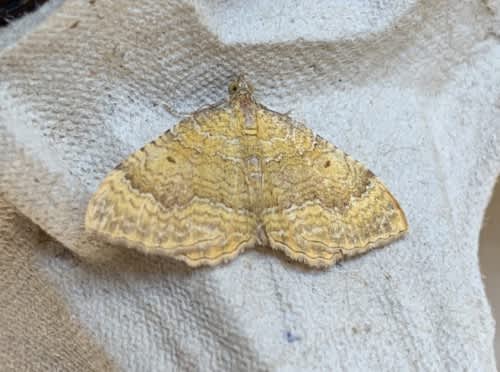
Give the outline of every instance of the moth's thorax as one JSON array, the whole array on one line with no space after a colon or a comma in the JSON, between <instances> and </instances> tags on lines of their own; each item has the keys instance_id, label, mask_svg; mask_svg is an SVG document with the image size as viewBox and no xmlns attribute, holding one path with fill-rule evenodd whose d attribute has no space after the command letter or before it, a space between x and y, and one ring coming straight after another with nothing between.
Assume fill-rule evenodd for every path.
<instances>
[{"instance_id":1,"label":"moth's thorax","mask_svg":"<svg viewBox=\"0 0 500 372\"><path fill-rule=\"evenodd\" d=\"M231 105L241 136L241 148L243 161L243 165L245 170L245 182L249 200L248 210L258 216L263 208L262 189L263 174L262 163L262 152L259 134L258 106L255 102L251 94L243 94L231 95Z\"/></svg>"},{"instance_id":2,"label":"moth's thorax","mask_svg":"<svg viewBox=\"0 0 500 372\"><path fill-rule=\"evenodd\" d=\"M252 136L257 136L257 132L258 130L256 116L257 106L253 98L250 94L241 94L235 97L232 97L231 104L235 114L237 118L241 119L242 133L243 135Z\"/></svg>"}]
</instances>

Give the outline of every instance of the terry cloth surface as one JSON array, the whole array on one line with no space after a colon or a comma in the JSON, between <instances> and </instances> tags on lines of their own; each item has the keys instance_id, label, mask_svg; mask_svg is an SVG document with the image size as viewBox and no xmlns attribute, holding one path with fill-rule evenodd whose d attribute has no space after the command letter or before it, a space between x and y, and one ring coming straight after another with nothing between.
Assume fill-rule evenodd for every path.
<instances>
[{"instance_id":1,"label":"terry cloth surface","mask_svg":"<svg viewBox=\"0 0 500 372\"><path fill-rule=\"evenodd\" d=\"M37 22L19 21L0 32L0 168L2 292L1 328L12 330L0 336L0 365L37 367L45 357L47 370L60 363L70 369L177 370L495 370L493 347L494 325L479 272L477 244L483 214L500 167L500 5L498 1L448 1L336 2L252 1L153 1L69 0L45 5ZM389 187L407 214L411 231L405 239L323 271L304 269L267 250L246 252L228 265L191 270L180 263L105 244L86 235L82 225L87 202L106 173L130 153L172 126L178 120L160 107L163 102L178 111L191 111L224 98L229 78L243 71L255 85L257 99L272 109L290 114L370 168ZM18 352L27 345L39 352Z\"/></svg>"}]
</instances>

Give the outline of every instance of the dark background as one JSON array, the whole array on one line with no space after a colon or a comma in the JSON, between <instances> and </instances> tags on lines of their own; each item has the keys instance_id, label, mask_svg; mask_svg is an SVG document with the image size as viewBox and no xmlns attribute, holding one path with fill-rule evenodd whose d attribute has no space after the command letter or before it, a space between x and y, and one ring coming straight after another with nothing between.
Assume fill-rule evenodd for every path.
<instances>
[{"instance_id":1,"label":"dark background","mask_svg":"<svg viewBox=\"0 0 500 372\"><path fill-rule=\"evenodd\" d=\"M22 16L25 14L34 10L47 1L48 0L0 0L0 27L7 25L10 21Z\"/></svg>"}]
</instances>

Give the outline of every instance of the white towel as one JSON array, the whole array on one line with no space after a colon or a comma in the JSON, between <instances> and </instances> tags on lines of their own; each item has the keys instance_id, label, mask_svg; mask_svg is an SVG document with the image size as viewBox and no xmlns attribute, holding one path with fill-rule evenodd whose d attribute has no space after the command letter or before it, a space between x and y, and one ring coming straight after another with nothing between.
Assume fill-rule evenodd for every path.
<instances>
[{"instance_id":1,"label":"white towel","mask_svg":"<svg viewBox=\"0 0 500 372\"><path fill-rule=\"evenodd\" d=\"M478 240L483 214L500 167L500 3L496 1L418 1L414 0L337 2L255 1L153 1L70 0L49 4L50 12L37 24L12 25L1 32L0 73L0 196L54 239L50 246L62 244L76 256L55 254L60 250L35 248L35 259L50 285L63 297L71 313L121 369L133 371L186 370L453 370L494 371L494 324L482 284L478 261ZM161 107L162 102L179 111L192 111L225 98L228 80L236 73L245 73L255 86L257 100L276 111L287 112L370 168L390 189L407 214L411 230L405 239L324 270L307 270L268 250L248 251L227 265L191 270L178 262L89 239L82 228L86 204L104 176L126 156L173 125L178 120Z\"/></svg>"}]
</instances>

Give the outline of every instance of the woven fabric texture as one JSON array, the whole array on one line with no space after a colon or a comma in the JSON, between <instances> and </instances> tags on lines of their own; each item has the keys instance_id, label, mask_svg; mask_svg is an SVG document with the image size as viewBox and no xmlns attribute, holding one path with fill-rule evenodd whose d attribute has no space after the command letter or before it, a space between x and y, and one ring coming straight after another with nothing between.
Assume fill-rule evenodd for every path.
<instances>
[{"instance_id":1,"label":"woven fabric texture","mask_svg":"<svg viewBox=\"0 0 500 372\"><path fill-rule=\"evenodd\" d=\"M5 257L30 257L29 270L36 272L59 305L49 304L32 308L34 318L59 317L54 305L71 315L60 322L77 329L88 346L84 355L64 354L65 363L75 361L88 370L252 370L496 370L493 349L494 325L479 272L477 245L483 214L500 167L500 5L498 1L420 0L335 2L255 1L153 1L70 0L49 3L39 23L13 24L0 33L0 164L0 194L7 212L0 213L1 230L12 232L0 240L1 263L5 268L0 294L14 284L31 290L12 291L12 302L26 303L31 296L40 296L33 281L9 268ZM407 214L411 230L404 240L325 270L310 270L288 262L282 255L264 250L248 251L226 266L191 270L178 262L107 244L84 234L83 221L87 202L103 177L122 159L179 121L162 107L163 102L178 111L188 112L225 98L229 78L242 72L255 84L257 100L276 111L287 112L370 168L388 186ZM10 338L0 338L0 365L35 365L38 356L12 352L4 348ZM25 339L38 340L43 328L20 327ZM50 333L56 355L68 344L56 340L64 334ZM29 240L34 228L41 230L49 243ZM22 323L11 314L0 321Z\"/></svg>"}]
</instances>

